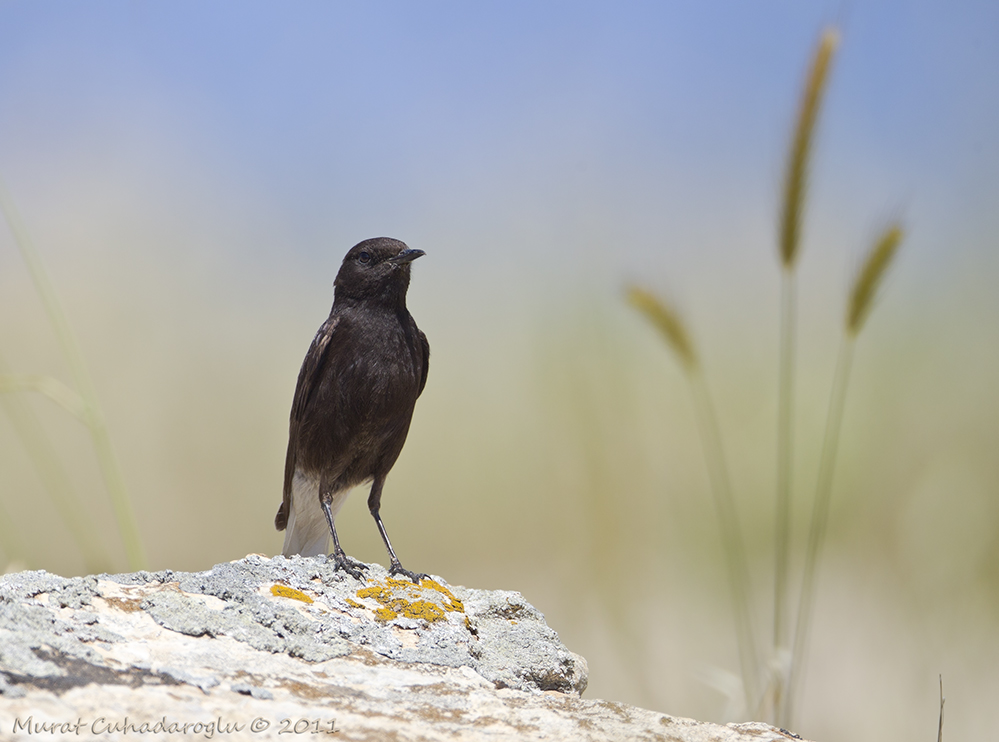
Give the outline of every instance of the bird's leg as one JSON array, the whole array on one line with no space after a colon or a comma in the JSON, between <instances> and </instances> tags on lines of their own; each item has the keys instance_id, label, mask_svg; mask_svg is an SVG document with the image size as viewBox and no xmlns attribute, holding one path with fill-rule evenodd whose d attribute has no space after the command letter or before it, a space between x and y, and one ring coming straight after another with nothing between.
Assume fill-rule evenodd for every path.
<instances>
[{"instance_id":1,"label":"bird's leg","mask_svg":"<svg viewBox=\"0 0 999 742\"><path fill-rule=\"evenodd\" d=\"M333 554L328 557L333 559L336 570L342 570L359 581L363 581L363 576L361 570L366 570L369 566L352 559L346 555L341 546L335 529L333 516L331 508L332 497L331 490L323 485L320 497L320 503L327 520L332 537L334 546Z\"/></svg>"},{"instance_id":2,"label":"bird's leg","mask_svg":"<svg viewBox=\"0 0 999 742\"><path fill-rule=\"evenodd\" d=\"M422 579L428 578L427 574L411 572L403 567L393 548L379 513L381 494L385 479L384 474L375 477L368 500L369 511L375 520L381 536L389 554L391 562L389 569L390 574L398 574L406 576L418 585Z\"/></svg>"}]
</instances>

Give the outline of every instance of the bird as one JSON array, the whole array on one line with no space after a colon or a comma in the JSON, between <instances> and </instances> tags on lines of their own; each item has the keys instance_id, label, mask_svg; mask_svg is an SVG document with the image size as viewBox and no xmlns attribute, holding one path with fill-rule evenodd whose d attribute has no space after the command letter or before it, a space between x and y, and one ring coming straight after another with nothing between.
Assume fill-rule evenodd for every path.
<instances>
[{"instance_id":1,"label":"bird","mask_svg":"<svg viewBox=\"0 0 999 742\"><path fill-rule=\"evenodd\" d=\"M330 315L318 330L302 363L291 408L282 501L275 518L275 528L286 531L282 554L312 556L326 554L330 536L334 551L327 556L336 568L360 580L368 565L349 558L341 547L335 526L336 516L353 487L371 481L368 506L390 557L389 574L406 576L417 584L427 575L405 569L395 553L379 512L385 479L400 454L407 437L416 401L426 386L430 351L428 341L405 306L413 261L426 253L397 240L383 237L364 240L347 251L334 282L334 299Z\"/></svg>"}]
</instances>

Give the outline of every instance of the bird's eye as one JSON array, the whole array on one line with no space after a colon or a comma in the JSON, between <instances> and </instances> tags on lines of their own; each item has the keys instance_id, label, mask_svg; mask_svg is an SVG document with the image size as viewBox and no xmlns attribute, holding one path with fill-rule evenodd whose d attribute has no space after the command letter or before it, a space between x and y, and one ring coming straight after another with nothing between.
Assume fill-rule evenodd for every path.
<instances>
[{"instance_id":1,"label":"bird's eye","mask_svg":"<svg viewBox=\"0 0 999 742\"><path fill-rule=\"evenodd\" d=\"M370 262L371 258L370 253L363 251L358 255L358 259L362 264L366 264Z\"/></svg>"}]
</instances>

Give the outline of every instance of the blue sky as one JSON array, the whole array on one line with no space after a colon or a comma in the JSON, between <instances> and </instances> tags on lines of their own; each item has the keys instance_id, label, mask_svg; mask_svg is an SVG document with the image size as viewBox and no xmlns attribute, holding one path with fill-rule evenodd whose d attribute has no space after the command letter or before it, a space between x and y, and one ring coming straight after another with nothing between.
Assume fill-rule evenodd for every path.
<instances>
[{"instance_id":1,"label":"blue sky","mask_svg":"<svg viewBox=\"0 0 999 742\"><path fill-rule=\"evenodd\" d=\"M0 11L0 171L25 209L57 180L110 177L136 193L187 192L194 201L211 200L220 221L248 211L260 222L262 204L300 251L313 252L376 233L407 231L429 241L446 238L427 221L462 223L451 239L467 243L475 224L531 211L553 231L599 202L622 239L646 243L678 229L678 243L711 237L686 224L692 211L775 207L786 140L805 62L822 25L839 22L844 35L823 120L815 180L817 195L831 188L832 204L852 193L869 211L852 215L864 225L895 207L917 211L917 221L968 223L980 218L996 194L999 50L993 42L999 11L990 3L546 3L294 3L2 3ZM518 241L536 251L543 238L539 232ZM564 253L550 244L545 255Z\"/></svg>"}]
</instances>

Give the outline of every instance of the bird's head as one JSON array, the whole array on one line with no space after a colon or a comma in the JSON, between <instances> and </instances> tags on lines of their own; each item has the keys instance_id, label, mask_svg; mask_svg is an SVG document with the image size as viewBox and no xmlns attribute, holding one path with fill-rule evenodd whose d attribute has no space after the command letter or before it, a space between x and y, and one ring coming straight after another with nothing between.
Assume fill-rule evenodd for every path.
<instances>
[{"instance_id":1,"label":"bird's head","mask_svg":"<svg viewBox=\"0 0 999 742\"><path fill-rule=\"evenodd\" d=\"M369 300L380 302L404 301L410 278L410 265L413 260L425 254L422 250L409 248L404 242L390 238L373 238L358 243L346 254L334 283L336 297L358 301Z\"/></svg>"}]
</instances>

